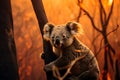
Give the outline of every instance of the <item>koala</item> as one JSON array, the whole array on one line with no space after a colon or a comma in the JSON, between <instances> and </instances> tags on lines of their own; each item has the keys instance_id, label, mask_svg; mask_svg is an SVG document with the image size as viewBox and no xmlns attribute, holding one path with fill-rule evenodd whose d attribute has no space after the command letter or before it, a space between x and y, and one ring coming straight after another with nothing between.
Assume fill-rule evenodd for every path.
<instances>
[{"instance_id":1,"label":"koala","mask_svg":"<svg viewBox=\"0 0 120 80\"><path fill-rule=\"evenodd\" d=\"M72 75L71 79L67 79L70 80L98 80L99 78L99 73L100 73L97 61L94 55L90 49L86 46L79 40L77 39L77 35L80 35L82 32L83 31L82 28L81 24L80 24L76 22L68 22L67 24L59 25L55 26L55 25L49 23L45 24L44 28L43 29L43 37L45 40L50 42L52 46L54 54L58 57L55 61L51 62L50 63L45 65L44 68L45 72L52 71L53 66L56 66L59 70L64 69L70 68L69 67L69 66L73 60L77 59L76 58L84 56L84 57L76 62L72 68L70 72L71 75L72 73ZM78 79L72 79L72 77L76 77Z\"/></svg>"}]
</instances>

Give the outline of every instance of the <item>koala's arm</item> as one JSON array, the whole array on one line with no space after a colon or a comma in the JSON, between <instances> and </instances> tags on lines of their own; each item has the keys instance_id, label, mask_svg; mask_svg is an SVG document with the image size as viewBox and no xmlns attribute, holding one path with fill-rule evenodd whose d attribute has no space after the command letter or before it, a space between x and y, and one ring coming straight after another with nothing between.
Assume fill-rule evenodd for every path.
<instances>
[{"instance_id":1,"label":"koala's arm","mask_svg":"<svg viewBox=\"0 0 120 80\"><path fill-rule=\"evenodd\" d=\"M68 58L63 56L61 57L60 57L54 61L50 63L45 65L44 68L45 71L52 71L53 64L55 66L60 70L68 68L69 65L71 61L70 58Z\"/></svg>"}]
</instances>

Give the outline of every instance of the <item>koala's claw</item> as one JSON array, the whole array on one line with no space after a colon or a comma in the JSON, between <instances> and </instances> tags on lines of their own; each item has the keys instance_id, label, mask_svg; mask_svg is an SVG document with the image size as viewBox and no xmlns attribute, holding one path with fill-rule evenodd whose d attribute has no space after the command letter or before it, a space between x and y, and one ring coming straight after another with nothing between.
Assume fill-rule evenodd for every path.
<instances>
[{"instance_id":1,"label":"koala's claw","mask_svg":"<svg viewBox=\"0 0 120 80\"><path fill-rule=\"evenodd\" d=\"M45 59L45 53L42 53L41 58L44 59Z\"/></svg>"}]
</instances>

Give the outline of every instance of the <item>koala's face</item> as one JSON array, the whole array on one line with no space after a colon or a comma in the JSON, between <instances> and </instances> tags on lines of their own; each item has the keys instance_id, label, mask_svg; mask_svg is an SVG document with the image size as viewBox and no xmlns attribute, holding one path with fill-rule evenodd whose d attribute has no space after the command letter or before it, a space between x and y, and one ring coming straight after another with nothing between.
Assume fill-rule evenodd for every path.
<instances>
[{"instance_id":1,"label":"koala's face","mask_svg":"<svg viewBox=\"0 0 120 80\"><path fill-rule=\"evenodd\" d=\"M61 25L55 26L52 24L46 24L44 27L43 32L44 30L44 36L43 34L44 39L50 41L52 45L53 46L57 48L67 47L71 45L74 39L74 36L78 33L80 33L81 28L80 24L74 22L70 22L64 25Z\"/></svg>"},{"instance_id":2,"label":"koala's face","mask_svg":"<svg viewBox=\"0 0 120 80\"><path fill-rule=\"evenodd\" d=\"M54 47L58 48L59 47L66 47L70 45L70 43L71 45L73 41L73 37L64 25L62 26L58 26L54 27L51 33L50 37L50 41Z\"/></svg>"}]
</instances>

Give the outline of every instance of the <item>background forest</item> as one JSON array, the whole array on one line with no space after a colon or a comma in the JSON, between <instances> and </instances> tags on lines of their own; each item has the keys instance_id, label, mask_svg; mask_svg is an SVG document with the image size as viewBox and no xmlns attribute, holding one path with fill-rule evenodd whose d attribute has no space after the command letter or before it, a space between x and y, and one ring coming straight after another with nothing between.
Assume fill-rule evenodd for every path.
<instances>
[{"instance_id":1,"label":"background forest","mask_svg":"<svg viewBox=\"0 0 120 80\"><path fill-rule=\"evenodd\" d=\"M114 80L115 76L119 77L120 79L120 35L119 37L120 31L120 27L119 29L120 23L120 0L69 0L42 0L48 20L48 21L57 25L58 24L63 24L69 21L76 21L82 24L82 25L84 32L79 38L82 42L88 46L95 54L97 58L101 72L101 80L104 75L103 74L107 75L107 80ZM37 20L30 0L11 0L12 4L12 9L14 24L14 30L15 40L17 52L17 57L18 61L19 69L20 80L46 80L45 74L43 70L44 62L41 58L40 56L43 50L43 47L41 34L39 29ZM115 80L119 80L118 78Z\"/></svg>"}]
</instances>

